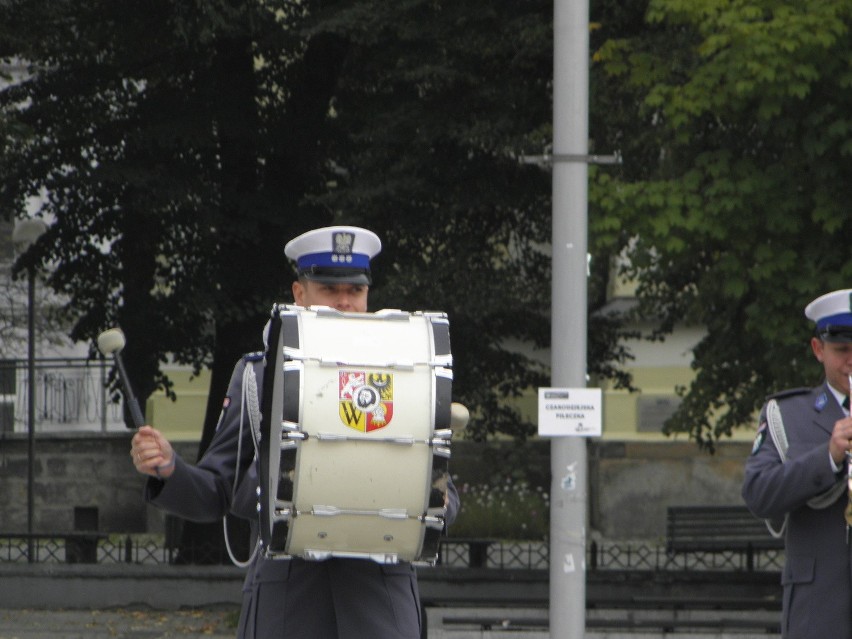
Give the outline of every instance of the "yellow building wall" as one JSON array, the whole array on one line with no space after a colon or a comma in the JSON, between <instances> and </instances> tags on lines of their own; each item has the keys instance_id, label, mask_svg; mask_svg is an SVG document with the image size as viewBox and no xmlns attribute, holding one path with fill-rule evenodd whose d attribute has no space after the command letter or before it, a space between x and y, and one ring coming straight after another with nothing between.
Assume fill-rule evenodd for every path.
<instances>
[{"instance_id":1,"label":"yellow building wall","mask_svg":"<svg viewBox=\"0 0 852 639\"><path fill-rule=\"evenodd\" d=\"M174 391L177 397L176 401L172 401L161 390L152 395L146 403L146 421L159 430L171 441L178 442L184 441L193 442L200 442L210 383L210 370L204 370L194 378L190 369L165 369L167 374L174 384Z\"/></svg>"},{"instance_id":2,"label":"yellow building wall","mask_svg":"<svg viewBox=\"0 0 852 639\"><path fill-rule=\"evenodd\" d=\"M688 437L684 434L666 436L659 432L640 432L638 425L640 420L640 401L644 400L652 402L658 399L664 402L676 401L677 395L676 390L678 386L687 386L694 378L694 371L680 367L630 368L633 375L633 384L641 390L634 392L612 389L604 385L603 430L603 438L634 441L684 441ZM734 431L731 441L751 441L754 435L752 429L741 428Z\"/></svg>"},{"instance_id":3,"label":"yellow building wall","mask_svg":"<svg viewBox=\"0 0 852 639\"><path fill-rule=\"evenodd\" d=\"M629 368L633 378L633 385L641 390L632 392L610 388L608 384L602 384L603 397L602 434L601 439L613 441L662 442L688 441L686 434L664 435L661 431L645 432L639 430L640 408L640 400L651 401L659 400L669 403L677 398L676 390L677 386L687 386L694 377L694 372L689 368L670 366L664 367ZM537 423L538 400L536 391L530 391L518 398L510 401L516 407L524 418ZM741 428L736 430L728 441L751 441L755 435L751 428ZM590 387L597 386L591 382Z\"/></svg>"}]
</instances>

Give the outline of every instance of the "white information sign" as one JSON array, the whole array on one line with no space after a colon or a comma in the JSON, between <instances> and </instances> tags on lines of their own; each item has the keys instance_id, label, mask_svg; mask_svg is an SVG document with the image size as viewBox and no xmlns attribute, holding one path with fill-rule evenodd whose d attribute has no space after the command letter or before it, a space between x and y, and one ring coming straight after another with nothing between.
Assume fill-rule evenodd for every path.
<instances>
[{"instance_id":1,"label":"white information sign","mask_svg":"<svg viewBox=\"0 0 852 639\"><path fill-rule=\"evenodd\" d=\"M543 436L600 436L602 432L602 392L600 388L538 388L538 435Z\"/></svg>"}]
</instances>

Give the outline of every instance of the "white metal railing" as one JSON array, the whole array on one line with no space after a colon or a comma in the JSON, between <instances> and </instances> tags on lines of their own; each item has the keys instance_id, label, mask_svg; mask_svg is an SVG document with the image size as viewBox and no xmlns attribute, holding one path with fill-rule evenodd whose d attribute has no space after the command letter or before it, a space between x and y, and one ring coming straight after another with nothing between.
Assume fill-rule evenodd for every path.
<instances>
[{"instance_id":1,"label":"white metal railing","mask_svg":"<svg viewBox=\"0 0 852 639\"><path fill-rule=\"evenodd\" d=\"M104 360L93 360L82 358L40 358L35 361L35 432L82 432L125 430L121 404L113 401L106 384L110 364ZM26 433L28 429L29 375L27 361L22 359L0 360L0 432Z\"/></svg>"}]
</instances>

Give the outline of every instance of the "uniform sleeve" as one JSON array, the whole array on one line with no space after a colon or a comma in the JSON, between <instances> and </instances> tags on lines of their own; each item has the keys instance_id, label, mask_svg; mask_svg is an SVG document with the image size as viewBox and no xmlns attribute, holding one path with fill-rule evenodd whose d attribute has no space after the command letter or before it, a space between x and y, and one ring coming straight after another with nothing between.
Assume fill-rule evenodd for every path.
<instances>
[{"instance_id":1,"label":"uniform sleeve","mask_svg":"<svg viewBox=\"0 0 852 639\"><path fill-rule=\"evenodd\" d=\"M827 442L815 442L805 445L797 445L792 439L787 461L783 461L770 435L764 406L760 414L758 431L752 451L746 462L742 494L745 503L752 513L761 518L781 518L787 513L805 505L808 500L831 488L837 480L827 459ZM791 435L790 426L785 430Z\"/></svg>"},{"instance_id":2,"label":"uniform sleeve","mask_svg":"<svg viewBox=\"0 0 852 639\"><path fill-rule=\"evenodd\" d=\"M152 478L147 482L145 496L150 503L170 513L192 521L209 522L220 520L231 508L232 489L238 470L241 476L253 466L254 448L248 418L244 415L241 426L242 402L242 383L244 367L251 364L242 359L233 371L215 435L209 447L197 465L193 466L180 458L176 458L175 471L165 482ZM239 470L237 466L238 449L240 455Z\"/></svg>"}]
</instances>

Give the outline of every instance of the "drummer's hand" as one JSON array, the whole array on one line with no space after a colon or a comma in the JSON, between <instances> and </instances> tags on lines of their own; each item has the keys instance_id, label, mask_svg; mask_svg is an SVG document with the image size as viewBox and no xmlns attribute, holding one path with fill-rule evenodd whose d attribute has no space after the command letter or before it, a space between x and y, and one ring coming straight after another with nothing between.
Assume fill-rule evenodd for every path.
<instances>
[{"instance_id":1,"label":"drummer's hand","mask_svg":"<svg viewBox=\"0 0 852 639\"><path fill-rule=\"evenodd\" d=\"M166 438L157 430L150 426L141 426L132 438L131 455L134 465L138 472L165 480L173 474L175 466L175 452Z\"/></svg>"}]
</instances>

